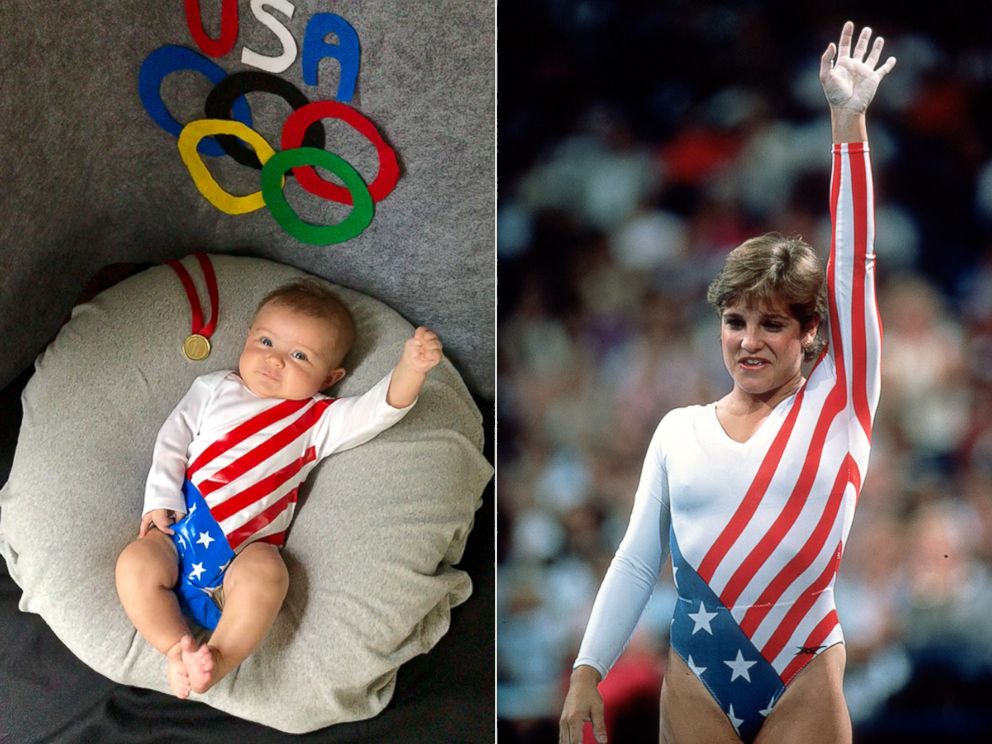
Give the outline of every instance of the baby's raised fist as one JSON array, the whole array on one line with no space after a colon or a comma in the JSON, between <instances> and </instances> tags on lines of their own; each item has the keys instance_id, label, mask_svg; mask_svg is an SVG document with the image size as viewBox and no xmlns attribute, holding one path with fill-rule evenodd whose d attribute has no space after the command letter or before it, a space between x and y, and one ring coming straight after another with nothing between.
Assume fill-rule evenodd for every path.
<instances>
[{"instance_id":1,"label":"baby's raised fist","mask_svg":"<svg viewBox=\"0 0 992 744\"><path fill-rule=\"evenodd\" d=\"M442 344L437 334L425 327L421 326L416 329L412 337L405 342L402 360L408 364L413 369L419 372L426 373L440 362L442 355Z\"/></svg>"}]
</instances>

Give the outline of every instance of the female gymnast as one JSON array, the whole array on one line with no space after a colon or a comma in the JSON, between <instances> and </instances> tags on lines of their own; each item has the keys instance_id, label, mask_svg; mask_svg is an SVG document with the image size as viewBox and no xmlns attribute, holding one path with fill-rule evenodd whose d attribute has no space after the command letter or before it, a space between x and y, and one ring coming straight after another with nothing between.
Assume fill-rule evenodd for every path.
<instances>
[{"instance_id":1,"label":"female gymnast","mask_svg":"<svg viewBox=\"0 0 992 744\"><path fill-rule=\"evenodd\" d=\"M734 389L715 403L672 410L660 421L648 448L627 532L602 583L583 639L560 720L559 744L581 744L584 721L591 721L598 742L606 741L602 699L596 687L621 653L653 589L669 546L678 598L671 628L671 650L661 694L661 742L801 742L805 744L850 742L853 734L841 686L846 654L833 596L833 583L868 462L872 422L879 394L880 325L874 291L873 197L865 114L882 78L896 65L893 56L878 67L884 40L864 27L852 49L854 25L845 23L837 46L831 43L821 57L820 78L830 109L833 141L830 198L832 236L826 276L813 250L800 239L773 234L749 240L731 252L707 295L721 317L721 346ZM807 380L802 371L803 359L816 361Z\"/></svg>"}]
</instances>

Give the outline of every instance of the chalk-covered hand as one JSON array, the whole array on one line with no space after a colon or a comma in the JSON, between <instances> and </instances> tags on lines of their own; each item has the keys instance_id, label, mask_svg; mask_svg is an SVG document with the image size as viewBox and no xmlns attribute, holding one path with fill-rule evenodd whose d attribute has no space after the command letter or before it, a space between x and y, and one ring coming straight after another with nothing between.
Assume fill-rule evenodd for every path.
<instances>
[{"instance_id":1,"label":"chalk-covered hand","mask_svg":"<svg viewBox=\"0 0 992 744\"><path fill-rule=\"evenodd\" d=\"M854 24L849 21L844 24L837 48L831 41L821 58L820 79L826 97L831 108L857 113L864 113L874 96L881 80L896 65L896 59L890 56L882 66L876 68L885 42L882 37L876 37L869 51L869 42L872 32L870 27L863 28L852 51Z\"/></svg>"},{"instance_id":2,"label":"chalk-covered hand","mask_svg":"<svg viewBox=\"0 0 992 744\"><path fill-rule=\"evenodd\" d=\"M437 334L422 326L416 329L412 337L405 342L401 362L407 364L413 371L425 373L437 365L442 357L442 344Z\"/></svg>"},{"instance_id":3,"label":"chalk-covered hand","mask_svg":"<svg viewBox=\"0 0 992 744\"><path fill-rule=\"evenodd\" d=\"M139 538L144 537L153 525L159 530L166 534L173 535L174 531L170 526L177 520L177 516L176 512L165 509L154 509L143 515L141 521L139 531Z\"/></svg>"}]
</instances>

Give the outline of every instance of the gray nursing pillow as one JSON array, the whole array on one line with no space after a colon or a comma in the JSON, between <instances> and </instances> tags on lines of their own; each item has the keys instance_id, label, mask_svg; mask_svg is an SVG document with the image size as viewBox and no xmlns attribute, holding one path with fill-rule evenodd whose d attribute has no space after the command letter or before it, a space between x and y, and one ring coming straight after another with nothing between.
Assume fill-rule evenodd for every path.
<instances>
[{"instance_id":1,"label":"gray nursing pillow","mask_svg":"<svg viewBox=\"0 0 992 744\"><path fill-rule=\"evenodd\" d=\"M290 267L255 258L212 255L220 292L220 320L208 359L191 363L180 350L190 330L190 306L175 272L160 265L125 280L80 307L40 358L23 396L24 416L9 481L0 492L0 550L23 593L20 609L41 615L61 640L85 663L114 681L168 692L163 657L138 636L121 608L113 583L117 553L136 536L153 443L159 427L197 375L235 367L256 305L273 288L306 274ZM287 599L268 637L239 670L197 699L226 712L289 732L304 732L377 714L390 701L399 665L433 647L448 628L451 608L470 596L469 575L451 566L459 561L492 466L482 457L482 419L458 374L447 360L433 370L415 407L404 420L369 443L322 461L301 490L301 503L284 552L292 581ZM412 328L398 313L366 295L331 285L354 314L358 338L345 363L350 374L330 392L340 396L363 393L394 365ZM209 314L207 293L197 261L184 259Z\"/></svg>"}]
</instances>

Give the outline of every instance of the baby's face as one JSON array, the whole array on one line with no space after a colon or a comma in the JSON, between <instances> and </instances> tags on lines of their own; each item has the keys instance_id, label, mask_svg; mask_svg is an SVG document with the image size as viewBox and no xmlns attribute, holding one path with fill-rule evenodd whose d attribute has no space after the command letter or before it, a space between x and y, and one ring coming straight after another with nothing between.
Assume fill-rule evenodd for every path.
<instances>
[{"instance_id":1,"label":"baby's face","mask_svg":"<svg viewBox=\"0 0 992 744\"><path fill-rule=\"evenodd\" d=\"M335 383L344 376L345 370L339 366L344 356L335 326L327 320L308 316L281 305L269 303L260 309L251 325L239 362L239 374L250 390L257 396L295 400L306 399Z\"/></svg>"}]
</instances>

